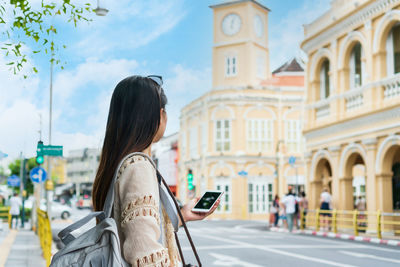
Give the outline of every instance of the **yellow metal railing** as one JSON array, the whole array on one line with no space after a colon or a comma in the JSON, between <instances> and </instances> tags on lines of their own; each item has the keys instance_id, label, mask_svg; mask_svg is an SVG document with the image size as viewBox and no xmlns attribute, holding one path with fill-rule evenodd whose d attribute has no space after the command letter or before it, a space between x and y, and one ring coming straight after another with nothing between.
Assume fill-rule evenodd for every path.
<instances>
[{"instance_id":1,"label":"yellow metal railing","mask_svg":"<svg viewBox=\"0 0 400 267\"><path fill-rule=\"evenodd\" d=\"M6 218L8 221L9 228L11 228L11 220L10 207L0 207L0 218L2 219Z\"/></svg>"},{"instance_id":2,"label":"yellow metal railing","mask_svg":"<svg viewBox=\"0 0 400 267\"><path fill-rule=\"evenodd\" d=\"M358 236L360 232L368 232L368 233L376 236L381 239L383 233L396 236L400 236L400 213L385 213L378 210L373 212L368 211L348 210L322 210L318 209L316 210L308 210L305 216L302 211L300 214L300 227L302 230L307 229L313 229L317 231L331 231L335 233L339 231L351 231L356 236Z\"/></svg>"},{"instance_id":3,"label":"yellow metal railing","mask_svg":"<svg viewBox=\"0 0 400 267\"><path fill-rule=\"evenodd\" d=\"M50 266L51 256L52 238L52 234L50 224L50 220L49 220L47 212L44 211L40 209L37 209L38 227L38 235L40 240L40 244L43 252L43 257L45 258L47 266Z\"/></svg>"}]
</instances>

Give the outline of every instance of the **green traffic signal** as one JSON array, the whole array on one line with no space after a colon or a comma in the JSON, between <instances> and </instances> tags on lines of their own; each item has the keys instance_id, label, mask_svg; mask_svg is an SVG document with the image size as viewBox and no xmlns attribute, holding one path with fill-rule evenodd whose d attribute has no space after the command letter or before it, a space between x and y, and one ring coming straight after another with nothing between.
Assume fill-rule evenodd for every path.
<instances>
[{"instance_id":1,"label":"green traffic signal","mask_svg":"<svg viewBox=\"0 0 400 267\"><path fill-rule=\"evenodd\" d=\"M188 190L193 190L194 188L193 181L193 177L192 170L189 170L187 177L188 183Z\"/></svg>"},{"instance_id":2,"label":"green traffic signal","mask_svg":"<svg viewBox=\"0 0 400 267\"><path fill-rule=\"evenodd\" d=\"M42 148L43 148L43 142L41 141L39 141L37 145L36 156L36 163L39 165L43 164L44 160Z\"/></svg>"},{"instance_id":3,"label":"green traffic signal","mask_svg":"<svg viewBox=\"0 0 400 267\"><path fill-rule=\"evenodd\" d=\"M44 157L40 155L41 156L37 156L36 159L36 163L40 165L43 164L44 160Z\"/></svg>"}]
</instances>

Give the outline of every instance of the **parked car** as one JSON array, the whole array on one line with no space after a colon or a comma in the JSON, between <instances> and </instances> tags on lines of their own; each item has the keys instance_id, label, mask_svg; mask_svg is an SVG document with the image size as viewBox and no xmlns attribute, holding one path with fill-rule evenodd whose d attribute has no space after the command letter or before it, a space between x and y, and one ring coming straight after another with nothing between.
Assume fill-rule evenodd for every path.
<instances>
[{"instance_id":1,"label":"parked car","mask_svg":"<svg viewBox=\"0 0 400 267\"><path fill-rule=\"evenodd\" d=\"M77 202L77 208L80 209L87 208L91 209L92 207L92 203L91 196L87 194L84 194Z\"/></svg>"},{"instance_id":2,"label":"parked car","mask_svg":"<svg viewBox=\"0 0 400 267\"><path fill-rule=\"evenodd\" d=\"M51 204L51 215L52 219L57 218L67 219L71 216L72 210L68 205L65 205L58 202L53 201ZM46 210L46 202L47 201L43 200L41 202L41 208L42 210Z\"/></svg>"}]
</instances>

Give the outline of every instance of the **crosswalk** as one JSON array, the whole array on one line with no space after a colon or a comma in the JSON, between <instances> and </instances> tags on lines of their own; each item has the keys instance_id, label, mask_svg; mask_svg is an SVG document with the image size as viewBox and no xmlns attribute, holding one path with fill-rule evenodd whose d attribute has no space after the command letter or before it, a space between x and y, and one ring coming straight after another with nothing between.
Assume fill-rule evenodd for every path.
<instances>
[{"instance_id":1,"label":"crosswalk","mask_svg":"<svg viewBox=\"0 0 400 267\"><path fill-rule=\"evenodd\" d=\"M244 233L249 234L271 234L270 232L266 232L265 230L252 229L236 227L189 227L189 231L192 233L197 233L218 234L227 233L242 234Z\"/></svg>"}]
</instances>

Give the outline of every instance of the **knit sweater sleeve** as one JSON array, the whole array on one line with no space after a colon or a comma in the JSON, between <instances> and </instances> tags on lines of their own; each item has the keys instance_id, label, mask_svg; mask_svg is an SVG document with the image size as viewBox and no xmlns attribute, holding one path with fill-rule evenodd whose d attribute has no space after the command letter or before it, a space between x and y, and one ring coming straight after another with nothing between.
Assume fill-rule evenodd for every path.
<instances>
[{"instance_id":1,"label":"knit sweater sleeve","mask_svg":"<svg viewBox=\"0 0 400 267\"><path fill-rule=\"evenodd\" d=\"M148 266L152 266L163 267L170 266L170 261L167 249L162 246L158 241L160 237L160 219L159 204L160 206L159 191L155 170L149 161L143 157L135 157L124 164L120 171L118 187L120 204L120 228L125 238L122 241L122 251L124 259L133 266L137 267Z\"/></svg>"}]
</instances>

